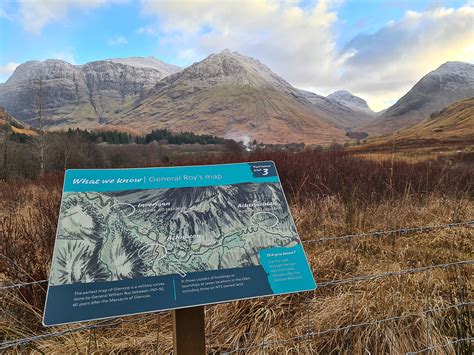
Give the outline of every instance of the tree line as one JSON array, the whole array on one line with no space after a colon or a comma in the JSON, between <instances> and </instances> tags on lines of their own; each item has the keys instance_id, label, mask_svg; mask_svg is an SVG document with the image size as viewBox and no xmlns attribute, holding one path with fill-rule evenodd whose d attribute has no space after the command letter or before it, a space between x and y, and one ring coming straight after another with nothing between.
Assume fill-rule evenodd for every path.
<instances>
[{"instance_id":1,"label":"tree line","mask_svg":"<svg viewBox=\"0 0 474 355\"><path fill-rule=\"evenodd\" d=\"M139 137L133 136L125 132L111 131L91 131L79 129L71 129L61 132L47 132L43 131L34 136L16 132L7 124L0 127L0 180L8 180L18 178L34 178L42 175L46 172L63 171L71 168L109 168L155 166L171 164L196 158L198 156L204 157L229 152L240 152L245 148L235 141L205 135L201 136L190 133L172 133L166 130L156 130L146 135Z\"/></svg>"},{"instance_id":2,"label":"tree line","mask_svg":"<svg viewBox=\"0 0 474 355\"><path fill-rule=\"evenodd\" d=\"M148 144L154 141L175 145L188 144L224 144L229 143L229 140L220 137L209 135L200 135L189 132L172 132L166 129L156 129L145 135L141 136L135 136L128 133L113 130L107 131L92 131L76 128L74 129L70 128L66 133L68 137L79 137L94 143L100 143L105 142L111 144Z\"/></svg>"}]
</instances>

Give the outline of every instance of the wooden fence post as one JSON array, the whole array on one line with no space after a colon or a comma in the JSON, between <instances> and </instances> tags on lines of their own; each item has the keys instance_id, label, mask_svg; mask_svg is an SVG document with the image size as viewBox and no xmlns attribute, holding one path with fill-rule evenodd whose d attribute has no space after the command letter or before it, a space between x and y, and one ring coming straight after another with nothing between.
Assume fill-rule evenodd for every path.
<instances>
[{"instance_id":1,"label":"wooden fence post","mask_svg":"<svg viewBox=\"0 0 474 355\"><path fill-rule=\"evenodd\" d=\"M204 355L206 351L205 348L205 334L204 311L204 306L203 306L173 310L173 346L175 355Z\"/></svg>"}]
</instances>

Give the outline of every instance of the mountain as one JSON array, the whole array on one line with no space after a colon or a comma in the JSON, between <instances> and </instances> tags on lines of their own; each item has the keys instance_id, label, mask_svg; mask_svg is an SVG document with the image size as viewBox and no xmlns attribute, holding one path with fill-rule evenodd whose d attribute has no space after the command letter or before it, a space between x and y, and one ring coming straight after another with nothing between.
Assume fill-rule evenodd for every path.
<instances>
[{"instance_id":1,"label":"mountain","mask_svg":"<svg viewBox=\"0 0 474 355\"><path fill-rule=\"evenodd\" d=\"M364 112L373 117L374 113L370 108L365 100L361 98L354 95L348 91L343 90L332 93L326 97L331 100L339 103L353 109L355 111L359 111Z\"/></svg>"},{"instance_id":2,"label":"mountain","mask_svg":"<svg viewBox=\"0 0 474 355\"><path fill-rule=\"evenodd\" d=\"M313 143L328 143L334 140L345 140L344 131L334 126L330 119L318 114L312 104L295 88L257 60L230 51L224 50L165 78L143 96L139 98L131 108L110 119L108 123L128 126L145 130L156 128L165 128L175 131L191 131L198 134L206 133L238 140L255 140L270 143L302 142Z\"/></svg>"},{"instance_id":3,"label":"mountain","mask_svg":"<svg viewBox=\"0 0 474 355\"><path fill-rule=\"evenodd\" d=\"M474 65L469 63L457 62L447 62L435 70L429 73L416 83L414 87L393 105L384 112L378 116L376 120L362 124L357 130L362 131L366 131L372 134L380 134L393 132L410 125L420 122L429 117L434 112L438 111L455 102L461 100L474 96Z\"/></svg>"},{"instance_id":4,"label":"mountain","mask_svg":"<svg viewBox=\"0 0 474 355\"><path fill-rule=\"evenodd\" d=\"M339 127L345 129L351 129L360 124L375 118L375 113L370 109L365 100L353 95L347 91L338 91L326 97L307 91L300 90L300 93L309 101L313 104L313 110L321 116L326 118L331 121Z\"/></svg>"},{"instance_id":5,"label":"mountain","mask_svg":"<svg viewBox=\"0 0 474 355\"><path fill-rule=\"evenodd\" d=\"M432 114L431 117L417 124L404 128L397 132L381 137L376 137L364 145L357 148L368 149L392 149L396 147L399 149L407 147L416 147L430 145L459 143L460 146L467 146L474 143L474 97L456 102L441 110Z\"/></svg>"},{"instance_id":6,"label":"mountain","mask_svg":"<svg viewBox=\"0 0 474 355\"><path fill-rule=\"evenodd\" d=\"M97 126L109 117L116 114L132 103L146 90L152 87L160 80L179 69L151 58L131 58L126 60L116 59L91 62L83 65L73 65L64 61L51 59L42 62L38 61L30 61L18 66L6 83L0 85L0 105L4 107L17 118L34 126L37 112L41 101L43 107L46 127L65 127L74 126L86 128Z\"/></svg>"}]
</instances>

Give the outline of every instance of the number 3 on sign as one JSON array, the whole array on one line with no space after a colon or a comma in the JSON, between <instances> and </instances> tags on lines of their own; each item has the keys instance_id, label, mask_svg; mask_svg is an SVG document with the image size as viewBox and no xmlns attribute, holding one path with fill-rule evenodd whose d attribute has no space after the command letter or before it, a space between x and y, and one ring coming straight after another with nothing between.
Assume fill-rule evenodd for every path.
<instances>
[{"instance_id":1,"label":"number 3 on sign","mask_svg":"<svg viewBox=\"0 0 474 355\"><path fill-rule=\"evenodd\" d=\"M264 176L268 175L268 173L269 169L267 168L263 168L263 171L262 176Z\"/></svg>"}]
</instances>

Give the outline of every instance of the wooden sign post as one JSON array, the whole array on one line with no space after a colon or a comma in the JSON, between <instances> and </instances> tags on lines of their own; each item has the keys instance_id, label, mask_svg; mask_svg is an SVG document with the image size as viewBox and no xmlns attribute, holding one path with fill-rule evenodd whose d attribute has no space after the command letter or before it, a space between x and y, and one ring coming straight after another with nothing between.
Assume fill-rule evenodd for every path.
<instances>
[{"instance_id":1,"label":"wooden sign post","mask_svg":"<svg viewBox=\"0 0 474 355\"><path fill-rule=\"evenodd\" d=\"M174 354L179 355L205 355L205 334L204 311L204 306L198 306L189 308L179 309L173 311L173 342Z\"/></svg>"}]
</instances>

